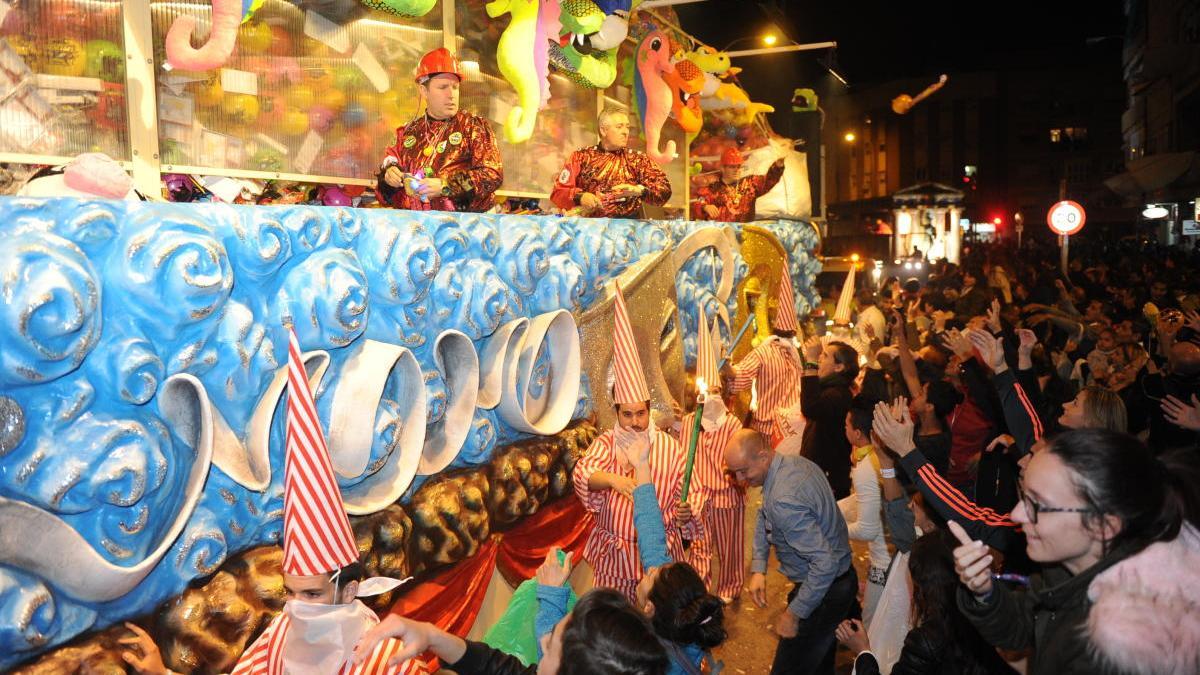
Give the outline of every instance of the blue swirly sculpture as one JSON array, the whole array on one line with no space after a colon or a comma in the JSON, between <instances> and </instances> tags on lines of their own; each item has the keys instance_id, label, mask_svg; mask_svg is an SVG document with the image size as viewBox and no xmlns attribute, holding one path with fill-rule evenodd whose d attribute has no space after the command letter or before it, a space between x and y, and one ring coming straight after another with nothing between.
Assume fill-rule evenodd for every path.
<instances>
[{"instance_id":1,"label":"blue swirly sculpture","mask_svg":"<svg viewBox=\"0 0 1200 675\"><path fill-rule=\"evenodd\" d=\"M333 230L333 223L328 213L319 209L306 210L286 209L282 215L281 222L291 238L293 246L297 251L314 251L325 247L331 239Z\"/></svg>"},{"instance_id":2,"label":"blue swirly sculpture","mask_svg":"<svg viewBox=\"0 0 1200 675\"><path fill-rule=\"evenodd\" d=\"M510 219L500 231L500 249L494 263L501 277L522 296L528 296L534 292L539 282L549 269L548 256L545 244L541 238L532 217L516 217Z\"/></svg>"},{"instance_id":3,"label":"blue swirly sculpture","mask_svg":"<svg viewBox=\"0 0 1200 675\"><path fill-rule=\"evenodd\" d=\"M442 261L434 241L426 229L417 222L399 218L391 219L375 216L370 218L366 230L357 247L363 267L379 279L379 283L371 284L372 299L388 304L407 304L425 297L440 269Z\"/></svg>"},{"instance_id":4,"label":"blue swirly sculpture","mask_svg":"<svg viewBox=\"0 0 1200 675\"><path fill-rule=\"evenodd\" d=\"M557 254L548 257L548 271L535 288L532 296L529 300L529 306L532 313L544 313L560 308L565 308L575 312L581 309L586 285L585 273L569 255Z\"/></svg>"},{"instance_id":5,"label":"blue swirly sculpture","mask_svg":"<svg viewBox=\"0 0 1200 675\"><path fill-rule=\"evenodd\" d=\"M300 263L285 272L276 303L279 318L271 323L293 326L303 345L346 347L365 331L368 317L368 291L366 275L353 251L331 249L316 252L308 256Z\"/></svg>"},{"instance_id":6,"label":"blue swirly sculpture","mask_svg":"<svg viewBox=\"0 0 1200 675\"><path fill-rule=\"evenodd\" d=\"M501 426L494 411L482 409L476 409L466 438L460 453L447 468L459 468L479 465L489 460L499 440L498 436Z\"/></svg>"},{"instance_id":7,"label":"blue swirly sculpture","mask_svg":"<svg viewBox=\"0 0 1200 675\"><path fill-rule=\"evenodd\" d=\"M14 569L0 568L0 645L12 654L28 653L49 644L54 636L62 634L73 635L83 631L94 623L97 613L94 609L57 598L38 577Z\"/></svg>"},{"instance_id":8,"label":"blue swirly sculpture","mask_svg":"<svg viewBox=\"0 0 1200 675\"><path fill-rule=\"evenodd\" d=\"M121 311L136 314L157 338L170 341L183 334L194 334L196 325L216 315L232 291L233 273L224 245L215 234L213 226L202 220L199 214L181 209L174 209L165 214L142 210L130 212L125 221L117 243L121 255L110 256L105 272L109 280L120 293L114 293L107 313L111 316Z\"/></svg>"},{"instance_id":9,"label":"blue swirly sculpture","mask_svg":"<svg viewBox=\"0 0 1200 675\"><path fill-rule=\"evenodd\" d=\"M0 313L0 384L13 385L46 382L62 376L79 367L100 338L101 322L101 285L95 271L83 252L75 244L54 234L30 229L16 232L0 249L0 270L12 270L11 274L0 275L0 297L4 298Z\"/></svg>"},{"instance_id":10,"label":"blue swirly sculpture","mask_svg":"<svg viewBox=\"0 0 1200 675\"><path fill-rule=\"evenodd\" d=\"M339 247L352 247L364 228L364 221L359 217L354 209L343 207L335 207L326 210L332 225L332 243Z\"/></svg>"},{"instance_id":11,"label":"blue swirly sculpture","mask_svg":"<svg viewBox=\"0 0 1200 675\"><path fill-rule=\"evenodd\" d=\"M575 233L573 225L576 221L556 218L540 223L541 235L545 241L547 250L551 256L567 254L570 252Z\"/></svg>"},{"instance_id":12,"label":"blue swirly sculpture","mask_svg":"<svg viewBox=\"0 0 1200 675\"><path fill-rule=\"evenodd\" d=\"M261 280L274 274L291 259L293 252L292 236L282 222L284 211L280 209L263 209L255 212L245 219L235 218L232 223L231 231L225 242L227 249L233 252L233 263L237 267L239 275Z\"/></svg>"},{"instance_id":13,"label":"blue swirly sculpture","mask_svg":"<svg viewBox=\"0 0 1200 675\"><path fill-rule=\"evenodd\" d=\"M516 295L491 264L480 260L464 260L453 262L443 266L432 291L433 301L433 321L440 331L450 329L461 331L474 341L491 334L503 322L516 312Z\"/></svg>"},{"instance_id":14,"label":"blue swirly sculpture","mask_svg":"<svg viewBox=\"0 0 1200 675\"><path fill-rule=\"evenodd\" d=\"M77 513L74 526L55 513L24 500L0 497L0 562L34 572L68 595L86 601L107 601L123 596L140 583L169 549L186 524L201 494L211 459L211 412L201 383L193 376L181 374L166 380L158 397L158 410L184 439L177 448L172 441L172 461L166 462L166 474L156 484L164 489L152 491L158 505L147 503L156 518L151 523L139 523L140 511L134 508L147 494L148 475L139 483L138 458L126 460L128 453L121 446L99 457L99 480L88 479L92 485L112 491L98 496L121 505L127 498L136 500L127 506L129 518L121 523L134 540L141 534L143 548L153 545L153 549L133 564L114 564L108 557L133 558L137 552L111 551L104 544L106 532L99 531L102 518L85 525ZM63 483L69 490L79 484L80 471ZM89 542L99 540L103 554ZM123 439L123 431L118 428L115 436Z\"/></svg>"}]
</instances>

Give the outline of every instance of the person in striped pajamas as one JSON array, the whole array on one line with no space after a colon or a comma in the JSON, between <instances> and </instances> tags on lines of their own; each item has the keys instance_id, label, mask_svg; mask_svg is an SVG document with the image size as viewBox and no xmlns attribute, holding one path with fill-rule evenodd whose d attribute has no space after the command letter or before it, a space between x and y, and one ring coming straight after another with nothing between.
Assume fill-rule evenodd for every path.
<instances>
[{"instance_id":1,"label":"person in striped pajamas","mask_svg":"<svg viewBox=\"0 0 1200 675\"><path fill-rule=\"evenodd\" d=\"M743 488L730 480L725 471L724 452L731 438L742 426L736 416L729 414L717 371L718 336L714 327L710 330L702 307L699 311L697 351L697 379L702 379L708 388L707 399L700 413L702 427L697 442L691 489L689 496L705 537L692 541L687 553L687 560L724 603L729 604L740 595L745 576L744 563L744 533L745 493ZM684 417L680 426L680 442L686 452L697 412L693 410ZM711 559L714 553L720 561L718 579L711 579Z\"/></svg>"},{"instance_id":2,"label":"person in striped pajamas","mask_svg":"<svg viewBox=\"0 0 1200 675\"><path fill-rule=\"evenodd\" d=\"M799 354L794 342L799 326L794 306L794 292L785 262L778 292L776 310L772 319L772 336L755 347L750 353L734 366L726 388L731 394L746 390L754 385L756 394L756 404L750 424L751 428L769 437L774 448L783 438L776 422L777 411L790 409L799 402L802 370Z\"/></svg>"},{"instance_id":3,"label":"person in striped pajamas","mask_svg":"<svg viewBox=\"0 0 1200 675\"><path fill-rule=\"evenodd\" d=\"M392 666L388 662L402 652L403 643L395 639L381 640L358 661L354 651L358 638L380 622L376 614L356 598L388 592L404 582L383 578L366 579L354 537L336 481L305 370L297 335L291 330L289 349L286 448L285 452L283 576L286 604L235 664L232 675L283 675L287 673L324 673L340 675L416 675L430 672L422 660L409 659ZM135 635L120 642L137 650L124 652L121 657L141 675L174 675L174 671L167 669L151 636L135 625L125 624Z\"/></svg>"},{"instance_id":4,"label":"person in striped pajamas","mask_svg":"<svg viewBox=\"0 0 1200 675\"><path fill-rule=\"evenodd\" d=\"M612 398L617 417L617 426L597 437L573 469L573 483L577 496L596 520L585 547L584 557L593 568L595 586L616 589L632 601L636 601L636 586L642 575L633 516L633 453L649 444L652 479L664 518L669 551L675 560L686 560L682 539L700 540L701 531L689 505L680 501L685 458L679 443L668 434L658 430L650 422L650 397L622 293L617 285L614 306L614 342Z\"/></svg>"}]
</instances>

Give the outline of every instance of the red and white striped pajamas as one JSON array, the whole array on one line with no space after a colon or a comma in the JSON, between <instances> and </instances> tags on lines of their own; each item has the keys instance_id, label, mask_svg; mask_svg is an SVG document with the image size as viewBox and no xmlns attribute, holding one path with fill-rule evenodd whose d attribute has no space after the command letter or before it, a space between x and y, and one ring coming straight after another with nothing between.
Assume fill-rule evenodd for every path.
<instances>
[{"instance_id":1,"label":"red and white striped pajamas","mask_svg":"<svg viewBox=\"0 0 1200 675\"><path fill-rule=\"evenodd\" d=\"M744 391L754 385L756 392L756 405L750 427L775 440L778 436L776 432L775 416L777 410L795 405L799 400L799 390L802 373L801 366L792 356L790 347L785 344L783 339L773 337L761 343L737 364L733 366L735 377L732 386L732 392Z\"/></svg>"},{"instance_id":2,"label":"red and white striped pajamas","mask_svg":"<svg viewBox=\"0 0 1200 675\"><path fill-rule=\"evenodd\" d=\"M588 511L595 515L595 525L585 546L584 557L594 569L594 586L614 588L636 603L635 585L643 575L637 547L637 534L633 524L633 500L612 489L593 491L587 486L592 475L598 471L633 477L633 467L626 466L613 447L613 434L611 430L598 436L574 467L573 480L576 493ZM680 498L685 457L679 444L669 435L653 429L650 456L651 477L663 517L669 553L674 560L685 560L681 534L698 540L700 529L695 519L681 530L673 522L674 509Z\"/></svg>"},{"instance_id":3,"label":"red and white striped pajamas","mask_svg":"<svg viewBox=\"0 0 1200 675\"><path fill-rule=\"evenodd\" d=\"M723 453L732 437L742 426L736 417L726 413L714 429L700 432L696 453L689 498L693 510L700 522L704 537L693 541L687 552L687 559L718 596L735 597L740 593L744 580L744 529L745 498L743 490L729 480L725 470ZM681 441L685 455L695 413L684 416L680 427ZM719 579L710 580L713 553L720 559Z\"/></svg>"}]
</instances>

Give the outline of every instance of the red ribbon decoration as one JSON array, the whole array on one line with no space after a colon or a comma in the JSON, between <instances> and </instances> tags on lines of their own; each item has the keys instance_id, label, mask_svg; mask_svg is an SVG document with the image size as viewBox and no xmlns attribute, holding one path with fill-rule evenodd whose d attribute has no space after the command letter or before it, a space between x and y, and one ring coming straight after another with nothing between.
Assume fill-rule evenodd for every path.
<instances>
[{"instance_id":1,"label":"red ribbon decoration","mask_svg":"<svg viewBox=\"0 0 1200 675\"><path fill-rule=\"evenodd\" d=\"M569 495L544 507L509 531L495 534L482 544L475 555L443 570L414 586L396 601L389 611L414 620L428 622L461 637L467 635L480 612L493 571L497 566L510 585L514 586L534 576L550 548L557 546L571 554L573 563L582 558L582 551L594 522L577 498Z\"/></svg>"}]
</instances>

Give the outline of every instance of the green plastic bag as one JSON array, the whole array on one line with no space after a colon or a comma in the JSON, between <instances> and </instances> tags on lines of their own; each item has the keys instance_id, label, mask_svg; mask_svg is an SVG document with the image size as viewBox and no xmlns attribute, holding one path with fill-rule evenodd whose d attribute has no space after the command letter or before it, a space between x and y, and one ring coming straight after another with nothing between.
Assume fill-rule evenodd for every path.
<instances>
[{"instance_id":1,"label":"green plastic bag","mask_svg":"<svg viewBox=\"0 0 1200 675\"><path fill-rule=\"evenodd\" d=\"M536 579L530 579L521 583L516 590L504 614L485 634L483 642L517 658L526 666L536 663L538 659L538 637L535 633L535 618L538 610L537 585ZM571 590L567 604L568 614L574 607L577 600L575 593Z\"/></svg>"}]
</instances>

